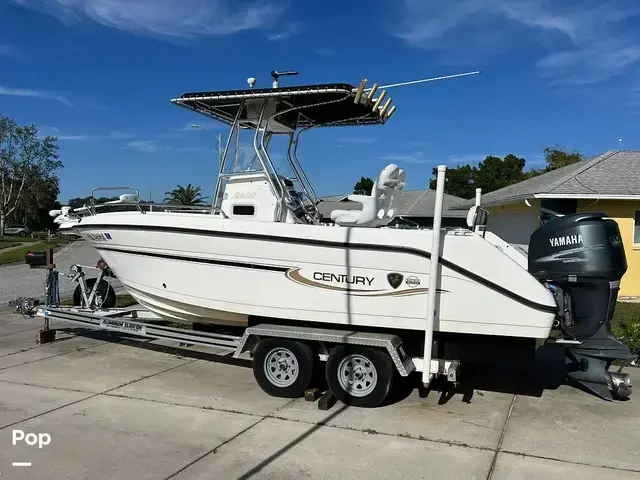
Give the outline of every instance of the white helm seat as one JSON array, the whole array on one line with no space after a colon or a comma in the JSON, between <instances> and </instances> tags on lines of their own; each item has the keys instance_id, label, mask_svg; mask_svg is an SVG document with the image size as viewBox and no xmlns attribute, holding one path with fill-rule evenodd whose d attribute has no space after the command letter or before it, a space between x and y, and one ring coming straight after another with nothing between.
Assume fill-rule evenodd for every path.
<instances>
[{"instance_id":1,"label":"white helm seat","mask_svg":"<svg viewBox=\"0 0 640 480\"><path fill-rule=\"evenodd\" d=\"M357 202L362 205L362 210L335 210L331 212L331 219L337 224L341 226L375 227L387 225L395 218L395 211L392 207L395 195L405 187L405 172L394 164L389 164L379 174L373 186L372 191L370 196L362 195L348 195L348 200Z\"/></svg>"}]
</instances>

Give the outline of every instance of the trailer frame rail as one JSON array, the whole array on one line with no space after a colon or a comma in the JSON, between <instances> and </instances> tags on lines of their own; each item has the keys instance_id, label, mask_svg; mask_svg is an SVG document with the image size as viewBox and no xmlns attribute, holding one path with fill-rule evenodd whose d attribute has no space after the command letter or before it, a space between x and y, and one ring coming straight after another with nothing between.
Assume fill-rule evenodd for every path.
<instances>
[{"instance_id":1,"label":"trailer frame rail","mask_svg":"<svg viewBox=\"0 0 640 480\"><path fill-rule=\"evenodd\" d=\"M407 355L403 347L401 338L395 334L363 332L359 331L270 324L260 324L246 328L241 336L231 335L173 327L150 323L152 321L166 321L148 310L130 309L116 309L94 310L71 307L46 307L38 310L36 315L44 317L46 321L52 319L82 325L87 327L143 337L165 340L225 350L234 352L233 357L237 358L247 351L251 352L256 344L263 338L283 338L315 342L323 346L325 353L328 346L342 344L374 347L386 350L401 376L406 377L415 371L422 371L422 360ZM448 361L446 367L435 360L431 365L438 370L448 370ZM321 359L325 361L327 354L322 352Z\"/></svg>"}]
</instances>

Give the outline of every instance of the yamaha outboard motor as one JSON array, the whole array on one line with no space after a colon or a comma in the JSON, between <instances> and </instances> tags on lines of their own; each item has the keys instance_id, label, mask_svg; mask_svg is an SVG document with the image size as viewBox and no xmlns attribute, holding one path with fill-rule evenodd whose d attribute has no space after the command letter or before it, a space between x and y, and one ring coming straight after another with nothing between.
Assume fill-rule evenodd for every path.
<instances>
[{"instance_id":1,"label":"yamaha outboard motor","mask_svg":"<svg viewBox=\"0 0 640 480\"><path fill-rule=\"evenodd\" d=\"M631 393L631 381L627 374L608 371L613 360L631 360L635 357L626 346L612 335L610 324L616 304L620 281L627 269L627 263L618 225L614 220L606 218L606 213L576 213L553 219L539 228L531 235L528 256L528 271L547 286L554 294L559 309L557 327L562 331L564 338L581 342L567 349L568 376L602 398L612 400L612 391L618 398L627 398Z\"/></svg>"}]
</instances>

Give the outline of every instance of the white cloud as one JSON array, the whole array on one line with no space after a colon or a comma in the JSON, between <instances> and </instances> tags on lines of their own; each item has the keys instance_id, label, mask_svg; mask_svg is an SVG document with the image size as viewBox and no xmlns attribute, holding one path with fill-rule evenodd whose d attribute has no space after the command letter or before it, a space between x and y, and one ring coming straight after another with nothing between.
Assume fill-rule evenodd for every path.
<instances>
[{"instance_id":1,"label":"white cloud","mask_svg":"<svg viewBox=\"0 0 640 480\"><path fill-rule=\"evenodd\" d=\"M334 51L332 49L324 48L319 48L314 51L318 54L325 57L330 57L334 55Z\"/></svg>"},{"instance_id":2,"label":"white cloud","mask_svg":"<svg viewBox=\"0 0 640 480\"><path fill-rule=\"evenodd\" d=\"M217 131L221 130L221 126L214 122L206 122L204 123L188 123L179 129L179 131L200 132Z\"/></svg>"},{"instance_id":3,"label":"white cloud","mask_svg":"<svg viewBox=\"0 0 640 480\"><path fill-rule=\"evenodd\" d=\"M110 131L106 136L107 138L114 139L127 139L135 137L133 134L119 131Z\"/></svg>"},{"instance_id":4,"label":"white cloud","mask_svg":"<svg viewBox=\"0 0 640 480\"><path fill-rule=\"evenodd\" d=\"M95 141L107 139L118 140L129 139L135 137L135 135L128 133L117 131L111 131L106 134L71 134L62 130L57 127L45 127L40 128L41 135L49 135L54 136L61 141Z\"/></svg>"},{"instance_id":5,"label":"white cloud","mask_svg":"<svg viewBox=\"0 0 640 480\"><path fill-rule=\"evenodd\" d=\"M640 31L634 21L640 16L640 3L630 0L610 0L605 2L597 0L459 0L454 3L418 0L405 0L402 12L402 22L393 34L410 45L429 49L453 56L466 54L478 61L480 56L506 53L520 46L530 54L532 45L537 48L540 56L536 65L542 75L556 83L585 84L605 81L615 76L630 72L640 65Z\"/></svg>"},{"instance_id":6,"label":"white cloud","mask_svg":"<svg viewBox=\"0 0 640 480\"><path fill-rule=\"evenodd\" d=\"M84 135L54 135L58 140L65 141L82 141L91 139L88 136Z\"/></svg>"},{"instance_id":7,"label":"white cloud","mask_svg":"<svg viewBox=\"0 0 640 480\"><path fill-rule=\"evenodd\" d=\"M296 35L301 32L301 25L297 24L291 24L281 30L273 33L267 36L268 41L279 41L287 39Z\"/></svg>"},{"instance_id":8,"label":"white cloud","mask_svg":"<svg viewBox=\"0 0 640 480\"><path fill-rule=\"evenodd\" d=\"M448 163L458 165L462 164L475 163L479 162L485 159L487 155L485 154L468 154L456 155L454 154L449 157L447 161ZM502 158L504 156L499 155L494 155Z\"/></svg>"},{"instance_id":9,"label":"white cloud","mask_svg":"<svg viewBox=\"0 0 640 480\"><path fill-rule=\"evenodd\" d=\"M636 87L632 90L631 97L628 103L628 106L634 108L640 108L640 86Z\"/></svg>"},{"instance_id":10,"label":"white cloud","mask_svg":"<svg viewBox=\"0 0 640 480\"><path fill-rule=\"evenodd\" d=\"M65 98L57 94L50 92L39 90L20 88L13 88L7 87L0 85L0 95L11 96L29 97L47 99L52 99L57 101L67 106L72 106L72 103Z\"/></svg>"},{"instance_id":11,"label":"white cloud","mask_svg":"<svg viewBox=\"0 0 640 480\"><path fill-rule=\"evenodd\" d=\"M128 31L138 34L163 37L184 38L194 38L200 36L222 36L262 27L272 22L283 11L280 6L267 2L246 3L229 0L13 0L13 2L55 16L67 24L88 19L107 27Z\"/></svg>"},{"instance_id":12,"label":"white cloud","mask_svg":"<svg viewBox=\"0 0 640 480\"><path fill-rule=\"evenodd\" d=\"M183 147L179 147L172 150L174 150L182 152L189 152L193 153L194 152L207 152L212 150L201 146L185 146Z\"/></svg>"},{"instance_id":13,"label":"white cloud","mask_svg":"<svg viewBox=\"0 0 640 480\"><path fill-rule=\"evenodd\" d=\"M424 158L423 152L413 152L415 153L399 154L391 154L379 157L380 160L401 164L403 163L420 164L424 164L429 163Z\"/></svg>"},{"instance_id":14,"label":"white cloud","mask_svg":"<svg viewBox=\"0 0 640 480\"><path fill-rule=\"evenodd\" d=\"M338 141L339 144L370 144L375 142L377 140L373 137L346 137L342 138L339 138Z\"/></svg>"},{"instance_id":15,"label":"white cloud","mask_svg":"<svg viewBox=\"0 0 640 480\"><path fill-rule=\"evenodd\" d=\"M135 150L140 152L149 153L157 152L161 150L160 146L153 140L141 140L137 141L133 141L126 144L126 147L130 149Z\"/></svg>"}]
</instances>

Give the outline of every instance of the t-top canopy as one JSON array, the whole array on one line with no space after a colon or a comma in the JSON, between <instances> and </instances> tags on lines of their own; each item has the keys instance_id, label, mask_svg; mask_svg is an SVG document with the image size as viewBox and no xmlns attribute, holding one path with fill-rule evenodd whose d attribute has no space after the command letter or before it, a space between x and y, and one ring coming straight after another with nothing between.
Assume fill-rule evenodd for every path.
<instances>
[{"instance_id":1,"label":"t-top canopy","mask_svg":"<svg viewBox=\"0 0 640 480\"><path fill-rule=\"evenodd\" d=\"M243 100L247 106L241 114L240 120L250 124L257 120L251 113L259 112L265 100L272 99L276 110L270 109L271 114L281 112L276 118L277 123L292 129L320 126L348 126L378 124L384 124L395 110L395 106L390 108L391 99L382 104L385 92L377 98L371 98L376 88L370 89L369 95L363 92L367 80L363 80L358 88L348 84L325 84L301 86L210 92L185 93L181 97L170 100L175 104L210 117L232 126Z\"/></svg>"}]
</instances>

